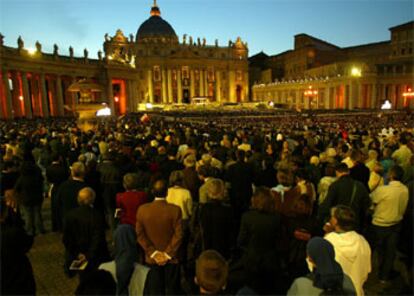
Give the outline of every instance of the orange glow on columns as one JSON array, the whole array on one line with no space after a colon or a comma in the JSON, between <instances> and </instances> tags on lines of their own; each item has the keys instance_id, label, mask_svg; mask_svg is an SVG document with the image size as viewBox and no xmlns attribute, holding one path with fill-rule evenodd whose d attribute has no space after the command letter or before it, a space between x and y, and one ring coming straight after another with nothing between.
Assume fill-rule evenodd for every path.
<instances>
[{"instance_id":1,"label":"orange glow on columns","mask_svg":"<svg viewBox=\"0 0 414 296\"><path fill-rule=\"evenodd\" d=\"M112 85L119 84L120 88L119 93L116 97L118 98L119 102L119 110L120 114L125 114L127 110L126 109L126 99L127 101L126 94L126 85L125 80L119 79L113 79L112 81ZM117 101L114 102L118 103ZM114 99L115 101L115 96Z\"/></svg>"}]
</instances>

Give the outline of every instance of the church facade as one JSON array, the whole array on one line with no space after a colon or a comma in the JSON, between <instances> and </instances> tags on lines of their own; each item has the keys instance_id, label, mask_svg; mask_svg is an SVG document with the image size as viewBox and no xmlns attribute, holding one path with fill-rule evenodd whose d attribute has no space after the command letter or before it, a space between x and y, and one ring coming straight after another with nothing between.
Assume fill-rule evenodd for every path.
<instances>
[{"instance_id":1,"label":"church facade","mask_svg":"<svg viewBox=\"0 0 414 296\"><path fill-rule=\"evenodd\" d=\"M103 91L94 93L95 101L106 101L116 115L136 111L140 103L167 104L191 103L192 99L199 97L206 98L211 102L223 103L228 102L245 102L249 99L248 54L248 45L239 38L233 41L229 41L228 46L219 46L218 41L211 45L206 44L206 40L185 35L180 39L170 24L162 18L159 7L154 3L150 13L150 18L141 24L136 35L125 36L120 29L112 36L106 34L102 52L98 52L98 59L90 59L85 48L83 57L75 57L73 48L69 47L69 56L60 55L58 48L55 44L53 53L43 53L41 43L36 43L36 50L30 51L24 47L24 41L19 37L16 48L3 45L3 36L0 36L0 76L0 118L61 116L73 114L78 102L78 95L67 90L71 84L85 78L102 86Z\"/></svg>"}]
</instances>

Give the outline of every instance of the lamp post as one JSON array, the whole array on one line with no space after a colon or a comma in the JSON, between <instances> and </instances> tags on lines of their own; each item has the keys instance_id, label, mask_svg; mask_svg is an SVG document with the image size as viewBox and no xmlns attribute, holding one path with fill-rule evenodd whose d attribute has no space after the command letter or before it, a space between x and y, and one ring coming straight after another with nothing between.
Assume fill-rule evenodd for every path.
<instances>
[{"instance_id":1,"label":"lamp post","mask_svg":"<svg viewBox=\"0 0 414 296\"><path fill-rule=\"evenodd\" d=\"M316 99L316 110L318 107L318 90L313 89L311 85L310 85L307 90L304 91L304 96L310 100L310 109L312 109L313 101L314 96Z\"/></svg>"},{"instance_id":2,"label":"lamp post","mask_svg":"<svg viewBox=\"0 0 414 296\"><path fill-rule=\"evenodd\" d=\"M403 92L402 97L403 95L404 101L404 107L410 106L409 105L408 99L413 99L414 97L414 90L413 92L412 88L408 88L407 91Z\"/></svg>"}]
</instances>

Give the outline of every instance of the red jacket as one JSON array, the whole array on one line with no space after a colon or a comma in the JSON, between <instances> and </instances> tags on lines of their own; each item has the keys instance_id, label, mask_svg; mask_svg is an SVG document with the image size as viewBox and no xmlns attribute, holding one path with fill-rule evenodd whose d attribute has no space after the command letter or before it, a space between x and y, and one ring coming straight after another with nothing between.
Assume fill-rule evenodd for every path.
<instances>
[{"instance_id":1,"label":"red jacket","mask_svg":"<svg viewBox=\"0 0 414 296\"><path fill-rule=\"evenodd\" d=\"M117 194L116 199L117 208L121 208L120 223L123 224L129 224L135 227L136 223L136 214L139 207L143 204L147 202L147 194L142 191L128 191Z\"/></svg>"}]
</instances>

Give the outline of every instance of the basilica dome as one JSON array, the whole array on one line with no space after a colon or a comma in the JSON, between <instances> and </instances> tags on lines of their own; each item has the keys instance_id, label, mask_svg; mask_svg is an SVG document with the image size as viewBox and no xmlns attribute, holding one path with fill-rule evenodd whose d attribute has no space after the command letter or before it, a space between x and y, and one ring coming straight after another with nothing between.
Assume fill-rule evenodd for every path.
<instances>
[{"instance_id":1,"label":"basilica dome","mask_svg":"<svg viewBox=\"0 0 414 296\"><path fill-rule=\"evenodd\" d=\"M174 30L171 25L160 16L160 11L158 6L154 5L151 10L151 17L147 20L141 24L141 25L138 29L136 37L136 42L147 41L156 41L160 40L165 42L168 41L178 42L178 38Z\"/></svg>"}]
</instances>

